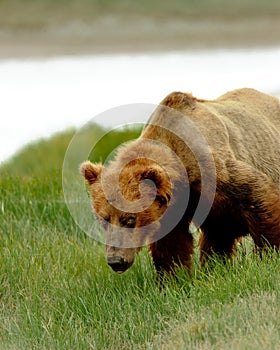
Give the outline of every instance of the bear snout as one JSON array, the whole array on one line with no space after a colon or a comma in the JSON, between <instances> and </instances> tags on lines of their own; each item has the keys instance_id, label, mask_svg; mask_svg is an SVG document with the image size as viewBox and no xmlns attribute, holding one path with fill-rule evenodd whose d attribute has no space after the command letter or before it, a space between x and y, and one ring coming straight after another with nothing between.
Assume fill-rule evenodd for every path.
<instances>
[{"instance_id":1,"label":"bear snout","mask_svg":"<svg viewBox=\"0 0 280 350\"><path fill-rule=\"evenodd\" d=\"M113 270L114 271L118 273L121 273L127 270L128 266L129 268L128 262L125 258L118 256L108 256L107 258L107 262L108 264Z\"/></svg>"}]
</instances>

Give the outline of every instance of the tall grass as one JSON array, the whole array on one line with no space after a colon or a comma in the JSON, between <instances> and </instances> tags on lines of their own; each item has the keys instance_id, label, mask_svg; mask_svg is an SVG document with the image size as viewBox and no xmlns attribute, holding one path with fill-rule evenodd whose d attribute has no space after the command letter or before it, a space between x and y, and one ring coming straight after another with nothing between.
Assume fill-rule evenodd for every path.
<instances>
[{"instance_id":1,"label":"tall grass","mask_svg":"<svg viewBox=\"0 0 280 350\"><path fill-rule=\"evenodd\" d=\"M1 172L0 180L0 349L165 349L255 349L279 349L280 339L280 286L279 257L275 252L269 252L261 259L253 253L250 241L245 241L239 248L236 261L224 264L215 257L208 268L201 270L196 260L192 279L182 270L178 270L177 279L166 279L163 290L156 284L154 268L145 249L141 252L132 268L122 275L114 274L106 264L103 246L84 234L74 223L64 203L60 176L57 166L60 162L51 163L51 157L47 151L43 172L37 166L37 153L43 155L41 141L21 153L22 164L34 156L33 176L19 164L16 157L9 164L10 173ZM52 139L45 141L44 148L51 147L53 141L56 148L60 137L55 135L56 142Z\"/></svg>"}]
</instances>

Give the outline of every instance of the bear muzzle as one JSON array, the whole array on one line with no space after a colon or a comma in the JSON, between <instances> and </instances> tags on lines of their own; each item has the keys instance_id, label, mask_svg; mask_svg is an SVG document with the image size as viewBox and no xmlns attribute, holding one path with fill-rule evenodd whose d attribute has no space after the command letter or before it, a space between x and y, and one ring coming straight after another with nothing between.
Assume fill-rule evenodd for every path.
<instances>
[{"instance_id":1,"label":"bear muzzle","mask_svg":"<svg viewBox=\"0 0 280 350\"><path fill-rule=\"evenodd\" d=\"M108 256L107 258L107 262L108 264L113 270L114 271L118 273L122 273L127 270L129 266L128 262L125 258L118 256Z\"/></svg>"}]
</instances>

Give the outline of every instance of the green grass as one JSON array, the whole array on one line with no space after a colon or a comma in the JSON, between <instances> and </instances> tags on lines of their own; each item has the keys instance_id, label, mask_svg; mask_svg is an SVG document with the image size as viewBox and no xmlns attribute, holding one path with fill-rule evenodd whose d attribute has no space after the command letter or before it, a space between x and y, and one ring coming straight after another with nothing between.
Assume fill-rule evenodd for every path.
<instances>
[{"instance_id":1,"label":"green grass","mask_svg":"<svg viewBox=\"0 0 280 350\"><path fill-rule=\"evenodd\" d=\"M24 1L20 0L0 0L0 26L5 29L28 29L30 30L44 28L65 23L80 21L88 23L92 23L96 18L110 14L125 16L146 16L160 18L166 17L170 18L174 16L183 16L186 18L213 18L229 16L247 17L279 15L280 11L280 4L278 0L238 0L229 2L225 0L172 0L174 1L148 0L137 1L129 0L29 0Z\"/></svg>"},{"instance_id":2,"label":"green grass","mask_svg":"<svg viewBox=\"0 0 280 350\"><path fill-rule=\"evenodd\" d=\"M248 350L279 349L280 339L280 286L279 256L273 252L267 253L262 260L252 252L251 241L247 241L239 247L238 256L234 262L224 265L217 258L213 258L213 267L201 270L196 261L192 280L180 269L177 280L166 280L165 287L162 291L155 282L155 272L147 252L143 250L130 270L122 275L114 274L106 264L103 246L84 234L74 223L64 203L61 185L61 162L58 151L52 162L53 147L64 150L68 132L29 146L10 161L0 176L0 349L182 349L216 349ZM43 171L37 165L38 156L48 160L43 165ZM99 151L108 153L103 144ZM24 168L25 159L29 165L28 170ZM127 139L125 133L116 137ZM22 164L17 163L20 157Z\"/></svg>"},{"instance_id":3,"label":"green grass","mask_svg":"<svg viewBox=\"0 0 280 350\"><path fill-rule=\"evenodd\" d=\"M28 144L20 150L10 159L0 166L0 175L16 175L22 177L40 177L52 174L55 176L61 176L62 167L65 155L70 142L76 131L75 129L71 129L57 133L50 138L41 139L37 142ZM99 140L90 155L89 159L96 162L104 162L109 154L113 150L119 145L129 140L137 138L142 130L137 124L122 129L118 129L110 131L102 128L93 123L83 134L84 142L92 144ZM104 135L100 140L99 138Z\"/></svg>"}]
</instances>

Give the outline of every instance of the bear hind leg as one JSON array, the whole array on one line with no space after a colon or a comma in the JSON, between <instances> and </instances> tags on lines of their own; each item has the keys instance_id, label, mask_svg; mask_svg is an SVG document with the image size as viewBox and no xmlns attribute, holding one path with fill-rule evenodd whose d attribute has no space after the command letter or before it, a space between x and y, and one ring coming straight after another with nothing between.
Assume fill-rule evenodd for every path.
<instances>
[{"instance_id":1,"label":"bear hind leg","mask_svg":"<svg viewBox=\"0 0 280 350\"><path fill-rule=\"evenodd\" d=\"M231 190L239 207L248 228L248 232L252 237L256 246L260 249L270 246L279 249L280 247L280 192L278 187L268 176L257 170L241 162L237 162L231 165L231 172L232 176L231 181Z\"/></svg>"}]
</instances>

